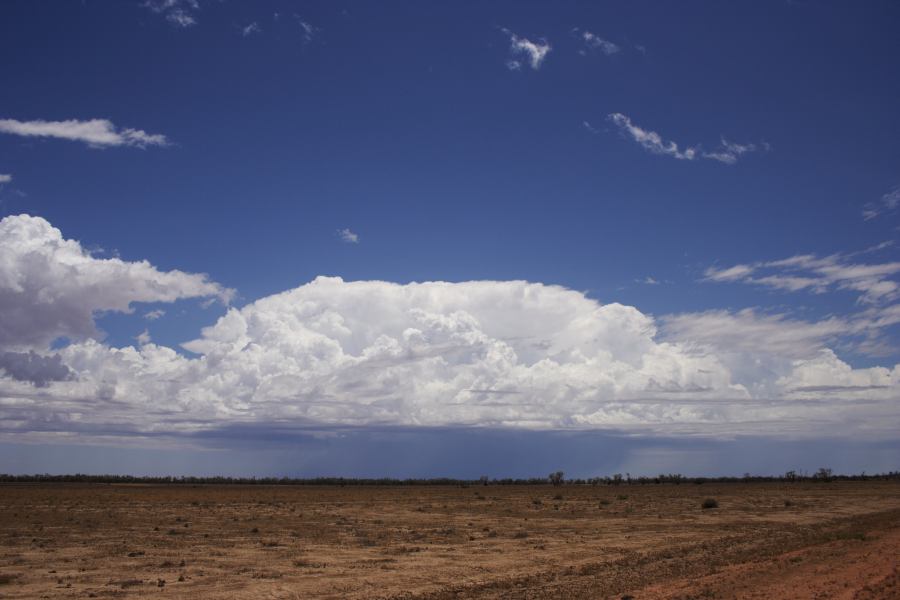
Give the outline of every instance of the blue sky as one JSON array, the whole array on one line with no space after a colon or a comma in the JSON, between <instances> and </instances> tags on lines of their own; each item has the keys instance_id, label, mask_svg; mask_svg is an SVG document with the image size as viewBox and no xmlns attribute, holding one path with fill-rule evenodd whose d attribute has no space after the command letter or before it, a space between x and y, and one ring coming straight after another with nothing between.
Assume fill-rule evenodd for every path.
<instances>
[{"instance_id":1,"label":"blue sky","mask_svg":"<svg viewBox=\"0 0 900 600\"><path fill-rule=\"evenodd\" d=\"M86 448L116 446L150 457L161 441L204 453L215 431L231 452L249 453L241 472L272 462L237 444L234 426L297 431L288 451L303 453L305 436L349 436L317 464L354 474L345 456L372 454L366 440L396 426L399 447L456 447L476 432L489 444L521 434L560 449L559 462L571 461L565 435L628 440L633 452L616 464L579 465L584 473L627 465L639 451L694 443L713 458L709 471L753 470L735 456L775 443L797 448L783 464L761 461L760 469L812 468L823 447L847 448L848 469L896 468L900 419L898 209L900 205L900 10L895 3L768 2L452 3L342 3L152 0L148 2L4 3L0 6L0 217L5 217L0 245L0 389L1 441L25 449L0 459L0 470L134 470L144 463L103 467ZM478 471L470 456L417 466L416 474ZM521 473L547 465L511 450L495 470ZM80 449L81 468L59 459L59 439ZM228 471L231 460L195 468Z\"/></svg>"}]
</instances>

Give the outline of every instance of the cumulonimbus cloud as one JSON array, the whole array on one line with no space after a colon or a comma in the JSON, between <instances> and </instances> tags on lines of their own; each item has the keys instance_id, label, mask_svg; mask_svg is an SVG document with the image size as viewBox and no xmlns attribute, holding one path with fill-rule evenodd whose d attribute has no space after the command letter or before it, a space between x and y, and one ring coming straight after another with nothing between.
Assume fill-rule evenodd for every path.
<instances>
[{"instance_id":1,"label":"cumulonimbus cloud","mask_svg":"<svg viewBox=\"0 0 900 600\"><path fill-rule=\"evenodd\" d=\"M32 344L39 357L12 356L8 362L20 376L0 375L0 434L50 430L82 433L187 434L228 425L278 423L302 427L508 427L538 429L623 429L647 433L721 435L765 432L770 435L846 434L891 435L900 422L896 409L900 380L900 368L853 369L825 346L846 324L813 324L773 346L727 336L735 322L769 332L800 324L753 315L707 314L703 323L683 315L680 321L658 320L626 305L600 303L582 293L559 286L521 281L494 281L399 283L320 277L305 285L234 308L183 345L190 355L154 343L145 335L133 346L114 348L89 337L52 351L48 344L62 330L92 330L91 313L102 309L127 310L130 303L225 293L202 276L158 271L148 264L98 261L40 219L21 217L1 222L18 236L14 245L0 248L0 256L11 256L14 267L0 270L0 314L11 314L43 332L36 336L2 321L7 341ZM715 321L720 334L707 333ZM43 279L33 272L51 272Z\"/></svg>"},{"instance_id":2,"label":"cumulonimbus cloud","mask_svg":"<svg viewBox=\"0 0 900 600\"><path fill-rule=\"evenodd\" d=\"M164 146L168 144L167 138L161 134L149 134L142 130L128 128L119 129L110 121L105 119L50 121L41 120L23 121L12 119L0 119L0 133L15 135L26 137L53 138L82 142L96 148L119 146L129 146L143 148L150 146Z\"/></svg>"}]
</instances>

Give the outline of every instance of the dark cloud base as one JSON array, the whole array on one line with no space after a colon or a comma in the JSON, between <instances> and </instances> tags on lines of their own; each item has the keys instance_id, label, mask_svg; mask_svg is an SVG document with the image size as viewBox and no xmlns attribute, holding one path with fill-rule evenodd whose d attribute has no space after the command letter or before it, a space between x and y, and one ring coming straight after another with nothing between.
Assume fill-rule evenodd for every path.
<instances>
[{"instance_id":1,"label":"dark cloud base","mask_svg":"<svg viewBox=\"0 0 900 600\"><path fill-rule=\"evenodd\" d=\"M541 432L488 429L355 429L303 431L257 426L234 426L193 436L190 447L115 447L99 444L60 444L0 443L0 472L15 474L48 473L262 476L314 477L319 476L418 478L444 477L473 478L481 476L523 478L541 476L560 469L572 477L606 476L615 473L646 475L675 472L691 476L754 475L779 474L792 469L813 472L822 466L832 468L836 473L884 472L900 468L900 441L863 442L840 439L786 440L749 436L731 440L643 438L612 432Z\"/></svg>"}]
</instances>

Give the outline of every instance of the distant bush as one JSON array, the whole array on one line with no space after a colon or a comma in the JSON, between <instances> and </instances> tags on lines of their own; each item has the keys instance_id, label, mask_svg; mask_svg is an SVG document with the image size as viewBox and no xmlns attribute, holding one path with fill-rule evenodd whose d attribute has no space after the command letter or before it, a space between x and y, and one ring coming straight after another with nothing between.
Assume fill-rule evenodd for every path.
<instances>
[{"instance_id":1,"label":"distant bush","mask_svg":"<svg viewBox=\"0 0 900 600\"><path fill-rule=\"evenodd\" d=\"M703 509L714 509L719 507L719 504L716 499L712 498L707 498L702 502L701 507Z\"/></svg>"}]
</instances>

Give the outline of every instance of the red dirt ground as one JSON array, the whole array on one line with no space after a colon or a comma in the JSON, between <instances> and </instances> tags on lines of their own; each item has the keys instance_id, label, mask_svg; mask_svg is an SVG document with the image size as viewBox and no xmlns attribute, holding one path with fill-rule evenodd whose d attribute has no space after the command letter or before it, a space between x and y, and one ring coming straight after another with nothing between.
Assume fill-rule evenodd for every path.
<instances>
[{"instance_id":1,"label":"red dirt ground","mask_svg":"<svg viewBox=\"0 0 900 600\"><path fill-rule=\"evenodd\" d=\"M206 599L309 598L451 599L476 598L706 599L711 598L859 599L900 598L898 571L900 551L900 484L893 482L836 482L787 484L760 483L605 486L371 487L136 485L0 485L0 599L137 597ZM704 498L716 498L720 508L701 509Z\"/></svg>"}]
</instances>

